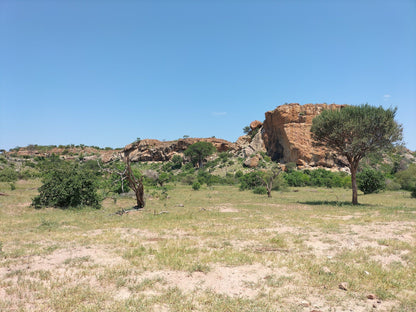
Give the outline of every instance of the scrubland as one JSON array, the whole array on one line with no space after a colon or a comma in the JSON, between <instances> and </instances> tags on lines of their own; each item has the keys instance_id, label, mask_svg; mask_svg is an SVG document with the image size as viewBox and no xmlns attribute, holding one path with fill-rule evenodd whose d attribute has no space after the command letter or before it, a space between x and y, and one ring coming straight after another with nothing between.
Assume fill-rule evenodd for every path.
<instances>
[{"instance_id":1,"label":"scrubland","mask_svg":"<svg viewBox=\"0 0 416 312\"><path fill-rule=\"evenodd\" d=\"M306 311L416 311L416 202L407 191L387 191L377 194L359 196L360 206L350 205L351 190L338 188L291 188L281 192L273 191L272 198L247 191L239 191L236 186L205 186L195 192L190 186L178 185L169 190L167 198L148 198L145 209L120 215L114 213L135 204L132 195L105 199L101 209L59 209L51 208L35 209L29 205L41 183L37 180L19 180L12 191L8 183L0 183L0 208L0 311Z\"/></svg>"}]
</instances>

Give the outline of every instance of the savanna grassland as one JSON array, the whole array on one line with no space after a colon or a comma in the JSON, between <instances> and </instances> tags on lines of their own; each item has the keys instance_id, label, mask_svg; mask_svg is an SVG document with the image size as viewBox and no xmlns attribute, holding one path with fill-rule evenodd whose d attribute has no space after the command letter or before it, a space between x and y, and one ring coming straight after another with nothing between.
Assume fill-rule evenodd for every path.
<instances>
[{"instance_id":1,"label":"savanna grassland","mask_svg":"<svg viewBox=\"0 0 416 312\"><path fill-rule=\"evenodd\" d=\"M386 191L378 194L360 195L358 207L350 204L351 190L302 187L272 193L272 198L247 191L239 191L237 186L204 186L196 192L188 185L177 185L168 191L168 198L148 198L145 209L121 215L115 214L120 209L133 206L135 202L133 196L120 196L114 199L107 198L100 209L66 210L50 208L35 209L29 205L41 183L35 179L16 182L12 191L8 183L0 183L0 192L8 195L0 197L0 311L416 311L416 202L407 191Z\"/></svg>"}]
</instances>

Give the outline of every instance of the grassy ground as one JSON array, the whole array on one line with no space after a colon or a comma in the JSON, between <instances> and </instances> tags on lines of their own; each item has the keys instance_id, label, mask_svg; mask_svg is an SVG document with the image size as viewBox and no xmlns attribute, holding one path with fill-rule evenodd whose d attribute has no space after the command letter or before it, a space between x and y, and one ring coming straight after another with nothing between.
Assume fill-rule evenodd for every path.
<instances>
[{"instance_id":1,"label":"grassy ground","mask_svg":"<svg viewBox=\"0 0 416 312\"><path fill-rule=\"evenodd\" d=\"M19 181L13 191L8 183L0 183L0 192L9 194L0 198L0 311L357 311L416 311L416 202L407 192L387 192L373 195L359 196L360 206L350 206L351 191L342 189L305 188L291 189L286 192L274 192L272 198L241 191L234 187L220 186L193 191L190 186L176 186L165 200L148 199L146 209L119 216L113 212L135 205L132 197L105 200L101 210L63 210L50 208L38 210L29 207L31 198L37 194L38 181ZM367 295L375 295L376 299L368 299ZM339 289L341 282L347 290Z\"/></svg>"}]
</instances>

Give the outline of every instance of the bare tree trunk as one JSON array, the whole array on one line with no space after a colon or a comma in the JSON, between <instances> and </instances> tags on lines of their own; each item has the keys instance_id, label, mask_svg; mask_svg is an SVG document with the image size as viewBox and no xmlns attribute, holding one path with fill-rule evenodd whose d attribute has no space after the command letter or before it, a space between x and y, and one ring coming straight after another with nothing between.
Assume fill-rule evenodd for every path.
<instances>
[{"instance_id":1,"label":"bare tree trunk","mask_svg":"<svg viewBox=\"0 0 416 312\"><path fill-rule=\"evenodd\" d=\"M352 190L352 204L354 205L358 205L358 195L356 177L356 173L358 168L358 164L353 163L351 164L350 165L351 174Z\"/></svg>"},{"instance_id":2,"label":"bare tree trunk","mask_svg":"<svg viewBox=\"0 0 416 312\"><path fill-rule=\"evenodd\" d=\"M142 180L143 182L143 178L137 179L133 174L131 169L130 160L127 155L126 159L126 163L127 169L126 176L129 183L129 186L134 190L136 197L137 204L137 208L142 208L145 206L144 195L144 190Z\"/></svg>"}]
</instances>

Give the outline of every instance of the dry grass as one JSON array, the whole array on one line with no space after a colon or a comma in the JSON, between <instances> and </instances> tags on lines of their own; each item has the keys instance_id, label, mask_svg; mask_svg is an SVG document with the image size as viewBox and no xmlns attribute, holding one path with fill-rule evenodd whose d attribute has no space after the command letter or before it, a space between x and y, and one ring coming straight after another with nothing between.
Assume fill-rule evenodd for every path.
<instances>
[{"instance_id":1,"label":"dry grass","mask_svg":"<svg viewBox=\"0 0 416 312\"><path fill-rule=\"evenodd\" d=\"M217 186L194 191L188 186L176 186L165 200L148 200L146 209L121 216L112 214L117 210L132 206L135 199L128 197L105 201L101 210L84 210L34 209L28 206L39 185L38 181L19 181L13 191L7 183L0 183L0 192L10 195L0 197L0 311L313 311L373 311L375 305L378 311L416 311L416 202L406 192L389 192L359 197L360 206L350 206L350 191L341 189L322 189L302 188L274 194L272 198L239 191L233 187ZM339 283L347 283L347 292L338 288ZM368 294L376 294L377 300L366 299ZM157 214L161 211L170 211L166 214Z\"/></svg>"}]
</instances>

